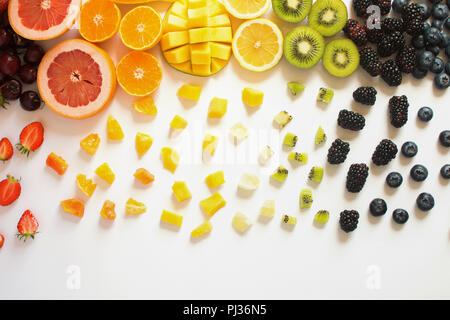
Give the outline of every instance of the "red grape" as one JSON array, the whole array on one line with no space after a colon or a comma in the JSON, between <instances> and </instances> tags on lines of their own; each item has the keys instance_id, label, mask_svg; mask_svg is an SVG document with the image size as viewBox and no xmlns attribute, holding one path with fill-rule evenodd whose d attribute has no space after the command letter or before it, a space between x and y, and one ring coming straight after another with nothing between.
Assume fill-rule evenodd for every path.
<instances>
[{"instance_id":1,"label":"red grape","mask_svg":"<svg viewBox=\"0 0 450 320\"><path fill-rule=\"evenodd\" d=\"M37 68L34 66L27 64L22 66L20 67L18 75L20 76L19 77L23 83L30 84L35 82L37 77Z\"/></svg>"},{"instance_id":2,"label":"red grape","mask_svg":"<svg viewBox=\"0 0 450 320\"><path fill-rule=\"evenodd\" d=\"M42 47L38 46L40 45L32 44L27 50L24 56L24 60L28 63L34 65L35 65L39 64L45 52Z\"/></svg>"},{"instance_id":3,"label":"red grape","mask_svg":"<svg viewBox=\"0 0 450 320\"><path fill-rule=\"evenodd\" d=\"M19 98L21 94L22 90L22 84L18 81L15 79L10 79L4 84L0 87L1 91L1 93L5 99L10 100L15 100Z\"/></svg>"},{"instance_id":4,"label":"red grape","mask_svg":"<svg viewBox=\"0 0 450 320\"><path fill-rule=\"evenodd\" d=\"M0 72L4 73L5 75L9 75L11 76L17 73L19 70L21 62L19 57L16 55L9 53L4 53L0 58Z\"/></svg>"},{"instance_id":5,"label":"red grape","mask_svg":"<svg viewBox=\"0 0 450 320\"><path fill-rule=\"evenodd\" d=\"M41 104L41 99L39 95L36 92L32 91L26 91L25 93L24 91L20 97L20 101L21 107L25 110L30 111L34 111L40 108Z\"/></svg>"}]
</instances>

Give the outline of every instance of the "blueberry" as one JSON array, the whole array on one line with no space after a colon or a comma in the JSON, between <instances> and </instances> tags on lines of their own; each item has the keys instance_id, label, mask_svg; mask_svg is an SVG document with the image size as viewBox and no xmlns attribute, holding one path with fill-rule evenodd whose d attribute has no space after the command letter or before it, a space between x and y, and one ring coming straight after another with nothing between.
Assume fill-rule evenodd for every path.
<instances>
[{"instance_id":1,"label":"blueberry","mask_svg":"<svg viewBox=\"0 0 450 320\"><path fill-rule=\"evenodd\" d=\"M423 23L423 28L424 32L430 29L431 27L430 23L429 23L425 21Z\"/></svg>"},{"instance_id":2,"label":"blueberry","mask_svg":"<svg viewBox=\"0 0 450 320\"><path fill-rule=\"evenodd\" d=\"M450 130L445 130L441 132L439 136L439 140L442 146L446 147L450 147Z\"/></svg>"},{"instance_id":3,"label":"blueberry","mask_svg":"<svg viewBox=\"0 0 450 320\"><path fill-rule=\"evenodd\" d=\"M435 84L438 89L445 89L449 87L450 85L450 76L445 73L441 73L437 75L436 75L434 79Z\"/></svg>"},{"instance_id":4,"label":"blueberry","mask_svg":"<svg viewBox=\"0 0 450 320\"><path fill-rule=\"evenodd\" d=\"M407 222L409 218L409 215L407 211L403 209L395 209L393 212L393 219L396 223L401 224L403 224Z\"/></svg>"},{"instance_id":5,"label":"blueberry","mask_svg":"<svg viewBox=\"0 0 450 320\"><path fill-rule=\"evenodd\" d=\"M433 196L431 194L423 192L417 197L416 202L417 205L420 210L424 211L428 211L432 209L434 207L435 203Z\"/></svg>"},{"instance_id":6,"label":"blueberry","mask_svg":"<svg viewBox=\"0 0 450 320\"><path fill-rule=\"evenodd\" d=\"M426 50L431 52L434 56L435 57L439 55L440 51L440 49L438 45L434 46L430 45L427 45L426 48Z\"/></svg>"},{"instance_id":7,"label":"blueberry","mask_svg":"<svg viewBox=\"0 0 450 320\"><path fill-rule=\"evenodd\" d=\"M428 71L426 70L422 70L416 67L415 69L414 69L412 74L414 78L418 79L422 79L427 75Z\"/></svg>"},{"instance_id":8,"label":"blueberry","mask_svg":"<svg viewBox=\"0 0 450 320\"><path fill-rule=\"evenodd\" d=\"M401 13L404 6L408 5L409 1L410 0L394 0L392 3L392 7L395 13Z\"/></svg>"},{"instance_id":9,"label":"blueberry","mask_svg":"<svg viewBox=\"0 0 450 320\"><path fill-rule=\"evenodd\" d=\"M392 172L387 175L386 180L387 185L392 188L397 188L402 184L403 180L402 176L400 173L396 172Z\"/></svg>"},{"instance_id":10,"label":"blueberry","mask_svg":"<svg viewBox=\"0 0 450 320\"><path fill-rule=\"evenodd\" d=\"M425 44L425 39L423 35L419 35L414 37L413 37L411 41L412 46L417 49L421 49L425 48L426 42Z\"/></svg>"},{"instance_id":11,"label":"blueberry","mask_svg":"<svg viewBox=\"0 0 450 320\"><path fill-rule=\"evenodd\" d=\"M401 150L402 153L405 157L410 158L414 157L417 153L418 151L418 147L415 143L411 141L407 141L402 145Z\"/></svg>"},{"instance_id":12,"label":"blueberry","mask_svg":"<svg viewBox=\"0 0 450 320\"><path fill-rule=\"evenodd\" d=\"M433 62L431 66L430 67L430 71L436 74L438 74L444 71L444 62L441 58L437 57L436 57Z\"/></svg>"},{"instance_id":13,"label":"blueberry","mask_svg":"<svg viewBox=\"0 0 450 320\"><path fill-rule=\"evenodd\" d=\"M445 65L445 72L448 74L450 74L450 61L448 61Z\"/></svg>"},{"instance_id":14,"label":"blueberry","mask_svg":"<svg viewBox=\"0 0 450 320\"><path fill-rule=\"evenodd\" d=\"M385 214L387 210L387 206L386 202L382 199L381 198L377 198L373 200L372 200L370 204L370 212L373 216L377 217L381 216Z\"/></svg>"},{"instance_id":15,"label":"blueberry","mask_svg":"<svg viewBox=\"0 0 450 320\"><path fill-rule=\"evenodd\" d=\"M428 171L426 167L422 165L414 165L410 171L411 178L415 181L420 182L424 181L428 176Z\"/></svg>"},{"instance_id":16,"label":"blueberry","mask_svg":"<svg viewBox=\"0 0 450 320\"><path fill-rule=\"evenodd\" d=\"M435 4L436 4L442 1L443 0L429 0L430 3Z\"/></svg>"},{"instance_id":17,"label":"blueberry","mask_svg":"<svg viewBox=\"0 0 450 320\"><path fill-rule=\"evenodd\" d=\"M431 15L431 7L425 3L419 2L420 3L416 3L420 11L423 16L424 20L427 20Z\"/></svg>"},{"instance_id":18,"label":"blueberry","mask_svg":"<svg viewBox=\"0 0 450 320\"><path fill-rule=\"evenodd\" d=\"M436 19L432 20L431 26L439 30L440 31L444 30L443 29L444 22L443 20L439 20Z\"/></svg>"},{"instance_id":19,"label":"blueberry","mask_svg":"<svg viewBox=\"0 0 450 320\"><path fill-rule=\"evenodd\" d=\"M431 12L434 18L437 19L442 20L448 17L449 13L450 13L448 7L444 4L438 3L440 4L436 4L432 9L432 12Z\"/></svg>"},{"instance_id":20,"label":"blueberry","mask_svg":"<svg viewBox=\"0 0 450 320\"><path fill-rule=\"evenodd\" d=\"M443 32L441 32L441 42L439 43L439 47L442 48L446 48L450 43L450 37L447 33Z\"/></svg>"},{"instance_id":21,"label":"blueberry","mask_svg":"<svg viewBox=\"0 0 450 320\"><path fill-rule=\"evenodd\" d=\"M449 18L445 19L444 24L445 28L450 31L450 16Z\"/></svg>"},{"instance_id":22,"label":"blueberry","mask_svg":"<svg viewBox=\"0 0 450 320\"><path fill-rule=\"evenodd\" d=\"M450 43L445 49L445 54L449 59L450 57Z\"/></svg>"},{"instance_id":23,"label":"blueberry","mask_svg":"<svg viewBox=\"0 0 450 320\"><path fill-rule=\"evenodd\" d=\"M450 164L446 164L441 168L440 172L441 176L445 179L450 179Z\"/></svg>"},{"instance_id":24,"label":"blueberry","mask_svg":"<svg viewBox=\"0 0 450 320\"><path fill-rule=\"evenodd\" d=\"M440 30L436 28L432 27L430 29L425 31L424 34L426 42L432 46L438 45L440 43L441 39L441 37Z\"/></svg>"},{"instance_id":25,"label":"blueberry","mask_svg":"<svg viewBox=\"0 0 450 320\"><path fill-rule=\"evenodd\" d=\"M432 52L428 51L420 51L417 57L417 66L422 70L429 70L430 67L434 60L434 56Z\"/></svg>"},{"instance_id":26,"label":"blueberry","mask_svg":"<svg viewBox=\"0 0 450 320\"><path fill-rule=\"evenodd\" d=\"M429 122L433 117L433 110L429 107L425 106L421 108L420 108L418 112L418 117L421 121L425 122Z\"/></svg>"}]
</instances>

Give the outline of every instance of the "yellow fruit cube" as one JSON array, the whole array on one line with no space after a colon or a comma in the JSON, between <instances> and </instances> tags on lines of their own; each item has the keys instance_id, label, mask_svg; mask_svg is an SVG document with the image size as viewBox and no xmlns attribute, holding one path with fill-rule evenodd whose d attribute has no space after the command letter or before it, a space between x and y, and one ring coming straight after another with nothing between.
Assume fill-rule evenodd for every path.
<instances>
[{"instance_id":1,"label":"yellow fruit cube","mask_svg":"<svg viewBox=\"0 0 450 320\"><path fill-rule=\"evenodd\" d=\"M188 123L186 120L181 117L177 115L176 114L170 123L170 127L175 130L180 130L185 129Z\"/></svg>"},{"instance_id":2,"label":"yellow fruit cube","mask_svg":"<svg viewBox=\"0 0 450 320\"><path fill-rule=\"evenodd\" d=\"M202 76L207 76L211 74L211 65L209 64L192 64L192 71L196 74Z\"/></svg>"},{"instance_id":3,"label":"yellow fruit cube","mask_svg":"<svg viewBox=\"0 0 450 320\"><path fill-rule=\"evenodd\" d=\"M227 13L227 11L225 7L219 2L217 1L215 1L211 3L208 3L208 16L216 16L218 15Z\"/></svg>"},{"instance_id":4,"label":"yellow fruit cube","mask_svg":"<svg viewBox=\"0 0 450 320\"><path fill-rule=\"evenodd\" d=\"M178 64L172 64L172 67L185 73L191 74L192 72L191 62L189 61L186 62Z\"/></svg>"},{"instance_id":5,"label":"yellow fruit cube","mask_svg":"<svg viewBox=\"0 0 450 320\"><path fill-rule=\"evenodd\" d=\"M107 124L107 133L108 139L113 140L121 140L124 138L124 134L122 129L119 123L113 116L109 115L108 117Z\"/></svg>"},{"instance_id":6,"label":"yellow fruit cube","mask_svg":"<svg viewBox=\"0 0 450 320\"><path fill-rule=\"evenodd\" d=\"M205 27L207 24L208 10L206 6L202 7L192 9L188 9L188 28L194 28Z\"/></svg>"},{"instance_id":7,"label":"yellow fruit cube","mask_svg":"<svg viewBox=\"0 0 450 320\"><path fill-rule=\"evenodd\" d=\"M191 237L196 238L200 237L208 233L212 230L213 227L210 221L209 220L203 223L192 231L191 233Z\"/></svg>"},{"instance_id":8,"label":"yellow fruit cube","mask_svg":"<svg viewBox=\"0 0 450 320\"><path fill-rule=\"evenodd\" d=\"M249 134L249 130L240 122L238 122L230 128L230 134L233 139L235 144L240 142L247 138Z\"/></svg>"},{"instance_id":9,"label":"yellow fruit cube","mask_svg":"<svg viewBox=\"0 0 450 320\"><path fill-rule=\"evenodd\" d=\"M164 51L184 45L189 43L189 36L188 31L177 31L173 32L170 32L163 35L160 42L162 50Z\"/></svg>"},{"instance_id":10,"label":"yellow fruit cube","mask_svg":"<svg viewBox=\"0 0 450 320\"><path fill-rule=\"evenodd\" d=\"M180 215L164 210L163 211L161 217L161 221L174 225L178 227L181 227L183 219L184 218Z\"/></svg>"},{"instance_id":11,"label":"yellow fruit cube","mask_svg":"<svg viewBox=\"0 0 450 320\"><path fill-rule=\"evenodd\" d=\"M232 25L229 17L228 14L220 14L222 15L213 16L209 16L207 19L207 26L210 27L224 27Z\"/></svg>"},{"instance_id":12,"label":"yellow fruit cube","mask_svg":"<svg viewBox=\"0 0 450 320\"><path fill-rule=\"evenodd\" d=\"M139 132L136 134L135 143L135 147L137 152L139 156L142 156L149 150L153 143L153 139L150 135Z\"/></svg>"},{"instance_id":13,"label":"yellow fruit cube","mask_svg":"<svg viewBox=\"0 0 450 320\"><path fill-rule=\"evenodd\" d=\"M228 60L224 60L215 58L212 58L211 61L211 72L214 73L218 72L219 71L225 67L225 66L228 62Z\"/></svg>"},{"instance_id":14,"label":"yellow fruit cube","mask_svg":"<svg viewBox=\"0 0 450 320\"><path fill-rule=\"evenodd\" d=\"M297 224L297 218L295 217L289 216L285 214L282 217L282 222L286 224L288 224L294 226Z\"/></svg>"},{"instance_id":15,"label":"yellow fruit cube","mask_svg":"<svg viewBox=\"0 0 450 320\"><path fill-rule=\"evenodd\" d=\"M210 28L209 33L209 41L222 42L226 42L231 43L232 41L232 31L231 27L219 27L215 28Z\"/></svg>"},{"instance_id":16,"label":"yellow fruit cube","mask_svg":"<svg viewBox=\"0 0 450 320\"><path fill-rule=\"evenodd\" d=\"M217 187L225 183L224 174L224 172L223 171L219 171L208 175L205 179L205 180L209 188L212 189Z\"/></svg>"},{"instance_id":17,"label":"yellow fruit cube","mask_svg":"<svg viewBox=\"0 0 450 320\"><path fill-rule=\"evenodd\" d=\"M125 207L126 209L126 214L129 215L138 215L146 212L146 208L145 204L142 203L135 200L131 198L129 198L127 202Z\"/></svg>"},{"instance_id":18,"label":"yellow fruit cube","mask_svg":"<svg viewBox=\"0 0 450 320\"><path fill-rule=\"evenodd\" d=\"M206 134L204 139L202 149L207 152L211 155L214 155L218 142L218 138L217 137L210 134Z\"/></svg>"},{"instance_id":19,"label":"yellow fruit cube","mask_svg":"<svg viewBox=\"0 0 450 320\"><path fill-rule=\"evenodd\" d=\"M181 97L192 100L197 101L199 100L202 89L203 88L199 86L185 85L184 85L178 90L177 94L180 98Z\"/></svg>"},{"instance_id":20,"label":"yellow fruit cube","mask_svg":"<svg viewBox=\"0 0 450 320\"><path fill-rule=\"evenodd\" d=\"M214 193L214 194L207 198L201 201L200 200L200 205L205 212L210 216L212 216L220 209L226 205L226 202L222 196L218 193Z\"/></svg>"},{"instance_id":21,"label":"yellow fruit cube","mask_svg":"<svg viewBox=\"0 0 450 320\"><path fill-rule=\"evenodd\" d=\"M161 153L162 158L164 167L173 173L174 173L179 163L180 158L178 153L177 152L177 151L167 147L163 147L165 148L162 148Z\"/></svg>"},{"instance_id":22,"label":"yellow fruit cube","mask_svg":"<svg viewBox=\"0 0 450 320\"><path fill-rule=\"evenodd\" d=\"M190 55L192 64L210 64L211 58L211 50L208 42L204 43L192 44L190 46Z\"/></svg>"},{"instance_id":23,"label":"yellow fruit cube","mask_svg":"<svg viewBox=\"0 0 450 320\"><path fill-rule=\"evenodd\" d=\"M106 200L104 203L102 208L100 212L101 217L108 220L114 220L116 217L115 207L115 203L109 200Z\"/></svg>"},{"instance_id":24,"label":"yellow fruit cube","mask_svg":"<svg viewBox=\"0 0 450 320\"><path fill-rule=\"evenodd\" d=\"M211 57L220 59L224 60L228 60L230 58L232 50L230 45L212 42L210 42L209 45L211 53Z\"/></svg>"},{"instance_id":25,"label":"yellow fruit cube","mask_svg":"<svg viewBox=\"0 0 450 320\"><path fill-rule=\"evenodd\" d=\"M275 200L265 200L261 208L260 209L260 215L268 218L272 218L274 216L275 212Z\"/></svg>"},{"instance_id":26,"label":"yellow fruit cube","mask_svg":"<svg viewBox=\"0 0 450 320\"><path fill-rule=\"evenodd\" d=\"M208 111L208 117L211 118L222 118L226 112L227 110L227 101L228 100L215 97L211 100Z\"/></svg>"},{"instance_id":27,"label":"yellow fruit cube","mask_svg":"<svg viewBox=\"0 0 450 320\"><path fill-rule=\"evenodd\" d=\"M164 52L165 57L167 61L168 62L172 64L176 64L185 62L190 60L190 52L189 45L184 45L184 46L169 50L169 51Z\"/></svg>"},{"instance_id":28,"label":"yellow fruit cube","mask_svg":"<svg viewBox=\"0 0 450 320\"><path fill-rule=\"evenodd\" d=\"M132 105L135 110L139 113L147 115L156 115L157 113L157 109L153 99L151 95L148 95L148 96L135 100Z\"/></svg>"},{"instance_id":29,"label":"yellow fruit cube","mask_svg":"<svg viewBox=\"0 0 450 320\"><path fill-rule=\"evenodd\" d=\"M232 223L233 225L239 232L244 233L253 223L246 215L240 212L237 212L234 216L232 220Z\"/></svg>"},{"instance_id":30,"label":"yellow fruit cube","mask_svg":"<svg viewBox=\"0 0 450 320\"><path fill-rule=\"evenodd\" d=\"M189 35L190 43L192 44L206 42L210 41L210 36L212 28L206 27L204 28L190 29L189 31Z\"/></svg>"},{"instance_id":31,"label":"yellow fruit cube","mask_svg":"<svg viewBox=\"0 0 450 320\"><path fill-rule=\"evenodd\" d=\"M164 32L166 33L174 31L182 31L187 29L188 22L187 20L182 18L175 15L170 14L166 19L166 23L164 27Z\"/></svg>"},{"instance_id":32,"label":"yellow fruit cube","mask_svg":"<svg viewBox=\"0 0 450 320\"><path fill-rule=\"evenodd\" d=\"M77 184L78 187L80 191L86 195L86 196L91 197L95 190L97 186L97 184L93 182L93 180L91 179L87 179L86 175L82 174L78 174L76 178Z\"/></svg>"},{"instance_id":33,"label":"yellow fruit cube","mask_svg":"<svg viewBox=\"0 0 450 320\"><path fill-rule=\"evenodd\" d=\"M205 7L207 5L207 1L205 0L189 0L188 2L188 6L190 9L194 9L202 7Z\"/></svg>"},{"instance_id":34,"label":"yellow fruit cube","mask_svg":"<svg viewBox=\"0 0 450 320\"><path fill-rule=\"evenodd\" d=\"M242 101L246 104L251 107L255 107L259 106L263 103L264 93L258 90L250 88L245 88L242 92Z\"/></svg>"},{"instance_id":35,"label":"yellow fruit cube","mask_svg":"<svg viewBox=\"0 0 450 320\"><path fill-rule=\"evenodd\" d=\"M179 181L175 181L175 182L172 187L173 192L176 198L179 202L181 202L185 200L190 199L192 196L185 182Z\"/></svg>"},{"instance_id":36,"label":"yellow fruit cube","mask_svg":"<svg viewBox=\"0 0 450 320\"><path fill-rule=\"evenodd\" d=\"M147 170L143 168L138 168L134 174L134 177L138 180L144 184L148 184L154 181L155 179L154 175L152 174Z\"/></svg>"},{"instance_id":37,"label":"yellow fruit cube","mask_svg":"<svg viewBox=\"0 0 450 320\"><path fill-rule=\"evenodd\" d=\"M115 175L112 171L107 163L105 162L95 170L95 172L97 175L98 176L109 184L111 184L113 183L115 179Z\"/></svg>"},{"instance_id":38,"label":"yellow fruit cube","mask_svg":"<svg viewBox=\"0 0 450 320\"><path fill-rule=\"evenodd\" d=\"M174 2L170 10L171 12L172 13L181 18L187 19L187 6L179 1L175 1L177 2Z\"/></svg>"},{"instance_id":39,"label":"yellow fruit cube","mask_svg":"<svg viewBox=\"0 0 450 320\"><path fill-rule=\"evenodd\" d=\"M89 154L93 156L96 152L98 148L100 141L99 135L94 133L89 135L82 140L80 142L80 147Z\"/></svg>"}]
</instances>

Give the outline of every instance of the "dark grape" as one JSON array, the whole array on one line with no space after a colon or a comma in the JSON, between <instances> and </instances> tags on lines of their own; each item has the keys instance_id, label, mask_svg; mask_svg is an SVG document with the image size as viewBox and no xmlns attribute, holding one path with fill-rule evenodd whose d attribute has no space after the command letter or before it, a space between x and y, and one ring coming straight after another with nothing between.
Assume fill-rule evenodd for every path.
<instances>
[{"instance_id":1,"label":"dark grape","mask_svg":"<svg viewBox=\"0 0 450 320\"><path fill-rule=\"evenodd\" d=\"M9 26L9 22L8 13L6 9L4 12L0 13L0 25L4 27L5 27Z\"/></svg>"},{"instance_id":2,"label":"dark grape","mask_svg":"<svg viewBox=\"0 0 450 320\"><path fill-rule=\"evenodd\" d=\"M5 49L10 44L11 40L11 33L6 30L5 28L1 27L0 28L0 49Z\"/></svg>"},{"instance_id":3,"label":"dark grape","mask_svg":"<svg viewBox=\"0 0 450 320\"><path fill-rule=\"evenodd\" d=\"M34 66L27 64L21 67L18 74L20 78L23 83L30 84L35 82L37 77L37 68Z\"/></svg>"},{"instance_id":4,"label":"dark grape","mask_svg":"<svg viewBox=\"0 0 450 320\"><path fill-rule=\"evenodd\" d=\"M21 62L19 57L16 55L9 53L4 53L0 58L0 72L4 73L6 75L11 75L9 76L16 74L19 70Z\"/></svg>"},{"instance_id":5,"label":"dark grape","mask_svg":"<svg viewBox=\"0 0 450 320\"><path fill-rule=\"evenodd\" d=\"M14 32L12 35L12 37L15 48L22 49L29 47L33 42L32 40L26 39L22 37Z\"/></svg>"},{"instance_id":6,"label":"dark grape","mask_svg":"<svg viewBox=\"0 0 450 320\"><path fill-rule=\"evenodd\" d=\"M4 84L8 78L6 75L1 72L0 73L0 86Z\"/></svg>"},{"instance_id":7,"label":"dark grape","mask_svg":"<svg viewBox=\"0 0 450 320\"><path fill-rule=\"evenodd\" d=\"M34 44L29 47L28 48L24 55L24 61L30 64L35 65L39 64L45 52L41 46Z\"/></svg>"},{"instance_id":8,"label":"dark grape","mask_svg":"<svg viewBox=\"0 0 450 320\"><path fill-rule=\"evenodd\" d=\"M29 111L34 111L40 108L41 104L41 99L39 95L36 92L32 91L24 91L20 97L20 104L23 109Z\"/></svg>"},{"instance_id":9,"label":"dark grape","mask_svg":"<svg viewBox=\"0 0 450 320\"><path fill-rule=\"evenodd\" d=\"M1 92L3 96L6 100L15 100L19 98L22 92L22 84L18 81L14 79L11 79L1 86Z\"/></svg>"}]
</instances>

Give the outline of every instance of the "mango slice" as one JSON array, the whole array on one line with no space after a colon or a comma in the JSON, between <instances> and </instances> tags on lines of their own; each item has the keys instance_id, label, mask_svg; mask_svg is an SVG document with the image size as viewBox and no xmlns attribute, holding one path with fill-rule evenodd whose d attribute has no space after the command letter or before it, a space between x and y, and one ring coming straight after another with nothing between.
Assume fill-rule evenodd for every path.
<instances>
[{"instance_id":1,"label":"mango slice","mask_svg":"<svg viewBox=\"0 0 450 320\"><path fill-rule=\"evenodd\" d=\"M165 148L162 148L161 153L162 158L164 167L173 173L174 173L177 168L180 159L179 155L176 150L167 147L163 147Z\"/></svg>"},{"instance_id":2,"label":"mango slice","mask_svg":"<svg viewBox=\"0 0 450 320\"><path fill-rule=\"evenodd\" d=\"M220 194L221 193L214 193L214 194L207 198L201 201L200 200L200 205L205 212L210 216L212 216L220 209L226 205L226 201L225 200Z\"/></svg>"},{"instance_id":3,"label":"mango slice","mask_svg":"<svg viewBox=\"0 0 450 320\"><path fill-rule=\"evenodd\" d=\"M211 100L208 111L208 117L211 118L222 118L225 114L227 110L227 106L228 100L215 97Z\"/></svg>"},{"instance_id":4,"label":"mango slice","mask_svg":"<svg viewBox=\"0 0 450 320\"><path fill-rule=\"evenodd\" d=\"M185 182L181 181L175 181L172 187L173 192L178 202L182 202L183 201L191 198L192 197L191 193L188 188Z\"/></svg>"},{"instance_id":5,"label":"mango slice","mask_svg":"<svg viewBox=\"0 0 450 320\"><path fill-rule=\"evenodd\" d=\"M111 184L113 183L115 179L115 175L107 163L105 162L96 169L95 172L97 175L98 176L109 184Z\"/></svg>"},{"instance_id":6,"label":"mango slice","mask_svg":"<svg viewBox=\"0 0 450 320\"><path fill-rule=\"evenodd\" d=\"M161 221L171 224L178 227L181 227L183 219L184 218L180 215L164 210L163 211L161 217Z\"/></svg>"},{"instance_id":7,"label":"mango slice","mask_svg":"<svg viewBox=\"0 0 450 320\"><path fill-rule=\"evenodd\" d=\"M244 88L242 92L242 101L247 105L251 107L256 107L262 105L264 97L264 93L263 92L256 89L248 88Z\"/></svg>"},{"instance_id":8,"label":"mango slice","mask_svg":"<svg viewBox=\"0 0 450 320\"><path fill-rule=\"evenodd\" d=\"M196 238L198 238L212 231L213 226L212 225L210 221L208 220L200 225L191 232L191 237Z\"/></svg>"},{"instance_id":9,"label":"mango slice","mask_svg":"<svg viewBox=\"0 0 450 320\"><path fill-rule=\"evenodd\" d=\"M100 139L98 135L94 133L89 135L82 140L80 142L80 147L85 151L92 156L96 153L97 150L100 143Z\"/></svg>"},{"instance_id":10,"label":"mango slice","mask_svg":"<svg viewBox=\"0 0 450 320\"><path fill-rule=\"evenodd\" d=\"M113 140L121 140L124 138L124 134L122 129L119 123L113 116L109 115L108 117L107 124L107 133L108 139Z\"/></svg>"},{"instance_id":11,"label":"mango slice","mask_svg":"<svg viewBox=\"0 0 450 320\"><path fill-rule=\"evenodd\" d=\"M178 96L183 98L192 100L197 101L199 100L202 89L202 87L198 86L187 85L183 85L178 91L177 94Z\"/></svg>"},{"instance_id":12,"label":"mango slice","mask_svg":"<svg viewBox=\"0 0 450 320\"><path fill-rule=\"evenodd\" d=\"M213 189L225 183L224 174L224 172L222 171L218 171L209 175L205 178L205 181L210 189Z\"/></svg>"},{"instance_id":13,"label":"mango slice","mask_svg":"<svg viewBox=\"0 0 450 320\"><path fill-rule=\"evenodd\" d=\"M100 212L101 217L108 220L114 220L116 217L115 207L115 203L109 200L106 200L104 203Z\"/></svg>"}]
</instances>

